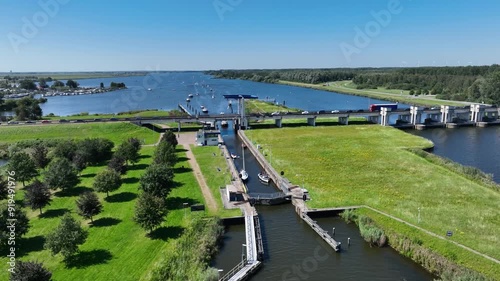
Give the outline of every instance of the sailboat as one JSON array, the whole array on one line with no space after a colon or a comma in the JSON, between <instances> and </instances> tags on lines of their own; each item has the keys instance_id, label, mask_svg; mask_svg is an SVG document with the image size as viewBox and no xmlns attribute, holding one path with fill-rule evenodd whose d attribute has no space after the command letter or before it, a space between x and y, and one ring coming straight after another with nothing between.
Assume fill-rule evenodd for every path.
<instances>
[{"instance_id":1,"label":"sailboat","mask_svg":"<svg viewBox=\"0 0 500 281\"><path fill-rule=\"evenodd\" d=\"M239 174L242 181L246 181L247 180L249 176L245 169L245 153L243 149L242 148L243 162L243 168L240 172Z\"/></svg>"}]
</instances>

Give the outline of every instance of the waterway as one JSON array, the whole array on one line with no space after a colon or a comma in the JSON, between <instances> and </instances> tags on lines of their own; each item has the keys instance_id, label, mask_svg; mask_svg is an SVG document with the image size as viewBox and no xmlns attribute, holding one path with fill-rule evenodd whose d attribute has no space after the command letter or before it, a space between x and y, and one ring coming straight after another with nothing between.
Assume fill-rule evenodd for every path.
<instances>
[{"instance_id":1,"label":"waterway","mask_svg":"<svg viewBox=\"0 0 500 281\"><path fill-rule=\"evenodd\" d=\"M473 127L465 127L454 129L430 129L422 131L412 130L407 132L429 139L434 142L435 146L433 153L440 156L448 158L460 164L475 167L489 174L493 174L493 179L498 183L500 183L500 149L500 127L477 128Z\"/></svg>"},{"instance_id":2,"label":"waterway","mask_svg":"<svg viewBox=\"0 0 500 281\"><path fill-rule=\"evenodd\" d=\"M371 247L360 236L358 227L353 224L347 224L339 218L319 218L315 219L322 227L332 233L332 228L335 227L335 238L343 244L341 252L337 253L323 241L317 235L295 212L292 204L275 206L257 206L263 234L265 253L264 265L251 280L400 280L432 280L433 276L427 272L423 268L389 248L381 248ZM224 244L212 265L227 272L241 260L245 241L245 225L228 226L224 239ZM258 163L250 152L245 153L245 168L250 175L247 185L249 192L270 193L278 191L274 185L264 185L258 180L257 175L261 168ZM241 143L231 130L222 130L226 145L231 152L242 155ZM242 158L236 160L236 166L242 168ZM351 238L351 246L347 245L347 237Z\"/></svg>"},{"instance_id":3,"label":"waterway","mask_svg":"<svg viewBox=\"0 0 500 281\"><path fill-rule=\"evenodd\" d=\"M194 94L191 104L197 108L203 105L212 113L228 112L227 103L223 98L222 94L248 94L255 95L262 99L268 98L273 99L278 103L294 108L311 111L324 110L346 110L367 109L371 103L388 103L386 101L304 88L284 85L260 83L251 81L226 79L215 79L211 76L200 72L169 72L165 73L158 73L146 76L120 77L77 80L82 87L98 87L101 81L107 86L113 81L125 83L128 89L109 92L101 94L73 96L57 96L48 98L48 102L41 105L44 114L54 113L55 115L64 116L86 112L91 114L98 113L115 113L136 110L152 109L165 110L177 109L179 103L186 104L186 99L189 94Z\"/></svg>"}]
</instances>

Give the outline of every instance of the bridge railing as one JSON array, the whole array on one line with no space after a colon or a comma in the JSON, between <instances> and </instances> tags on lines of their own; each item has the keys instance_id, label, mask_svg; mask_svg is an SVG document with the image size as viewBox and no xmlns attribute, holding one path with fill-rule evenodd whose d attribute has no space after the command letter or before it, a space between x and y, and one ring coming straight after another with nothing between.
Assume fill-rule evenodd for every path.
<instances>
[{"instance_id":1,"label":"bridge railing","mask_svg":"<svg viewBox=\"0 0 500 281\"><path fill-rule=\"evenodd\" d=\"M244 259L229 271L223 276L218 280L220 281L225 281L229 280L237 273L246 266L247 262L247 260L246 258Z\"/></svg>"}]
</instances>

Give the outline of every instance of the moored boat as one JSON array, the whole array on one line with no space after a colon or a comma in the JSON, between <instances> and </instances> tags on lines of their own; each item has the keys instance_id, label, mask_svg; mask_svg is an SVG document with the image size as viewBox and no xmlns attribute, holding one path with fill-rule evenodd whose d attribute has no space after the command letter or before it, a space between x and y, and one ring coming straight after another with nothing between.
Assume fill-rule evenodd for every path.
<instances>
[{"instance_id":1,"label":"moored boat","mask_svg":"<svg viewBox=\"0 0 500 281\"><path fill-rule=\"evenodd\" d=\"M258 177L261 182L268 184L270 180L269 176L264 172L260 172L259 174L258 172Z\"/></svg>"},{"instance_id":2,"label":"moored boat","mask_svg":"<svg viewBox=\"0 0 500 281\"><path fill-rule=\"evenodd\" d=\"M244 170L241 170L239 174L242 181L246 181L248 178L249 177L247 172L245 171L247 170L242 169Z\"/></svg>"}]
</instances>

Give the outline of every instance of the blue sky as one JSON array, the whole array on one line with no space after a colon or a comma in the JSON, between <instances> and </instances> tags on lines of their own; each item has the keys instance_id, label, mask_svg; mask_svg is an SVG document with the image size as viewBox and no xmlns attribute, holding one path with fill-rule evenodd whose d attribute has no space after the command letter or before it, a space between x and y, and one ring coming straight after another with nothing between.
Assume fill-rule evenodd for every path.
<instances>
[{"instance_id":1,"label":"blue sky","mask_svg":"<svg viewBox=\"0 0 500 281\"><path fill-rule=\"evenodd\" d=\"M240 68L293 68L452 65L479 65L500 63L500 16L500 1L492 0L473 1L459 0L355 0L351 1L321 0L146 0L139 1L118 0L0 0L0 71L95 71L130 70L194 70ZM50 8L42 8L45 2Z\"/></svg>"}]
</instances>

